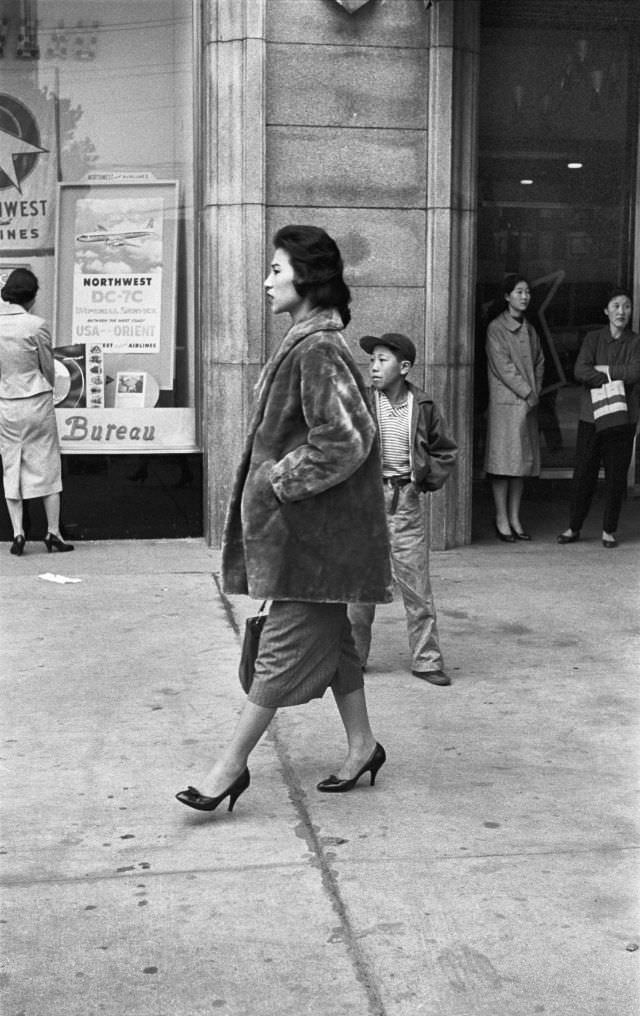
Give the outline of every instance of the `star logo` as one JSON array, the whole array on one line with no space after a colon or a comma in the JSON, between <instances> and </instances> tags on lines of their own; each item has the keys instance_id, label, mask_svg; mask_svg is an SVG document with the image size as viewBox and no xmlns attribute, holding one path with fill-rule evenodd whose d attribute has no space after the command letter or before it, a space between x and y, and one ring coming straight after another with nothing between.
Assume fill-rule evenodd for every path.
<instances>
[{"instance_id":1,"label":"star logo","mask_svg":"<svg viewBox=\"0 0 640 1016\"><path fill-rule=\"evenodd\" d=\"M40 136L38 126L34 116L26 106L13 96L0 93L0 191L12 188L22 194L22 183L34 169L40 156L47 153L48 149L43 148L40 144Z\"/></svg>"}]
</instances>

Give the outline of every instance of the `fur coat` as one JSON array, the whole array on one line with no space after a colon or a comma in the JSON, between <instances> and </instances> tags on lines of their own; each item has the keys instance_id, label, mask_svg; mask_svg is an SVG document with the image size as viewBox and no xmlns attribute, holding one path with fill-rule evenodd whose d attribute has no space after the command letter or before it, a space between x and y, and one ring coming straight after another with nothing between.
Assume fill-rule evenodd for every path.
<instances>
[{"instance_id":1,"label":"fur coat","mask_svg":"<svg viewBox=\"0 0 640 1016\"><path fill-rule=\"evenodd\" d=\"M247 593L254 598L324 602L388 602L392 599L389 549L377 431L367 399L363 381L340 331L341 319L335 310L317 309L293 326L265 365L256 389L256 402L228 507L222 550L223 587L227 593Z\"/></svg>"}]
</instances>

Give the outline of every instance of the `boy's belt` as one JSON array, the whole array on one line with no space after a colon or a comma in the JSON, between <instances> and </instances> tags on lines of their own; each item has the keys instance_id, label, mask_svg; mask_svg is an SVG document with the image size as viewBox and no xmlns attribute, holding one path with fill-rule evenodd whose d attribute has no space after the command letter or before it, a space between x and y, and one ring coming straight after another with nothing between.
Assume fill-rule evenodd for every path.
<instances>
[{"instance_id":1,"label":"boy's belt","mask_svg":"<svg viewBox=\"0 0 640 1016\"><path fill-rule=\"evenodd\" d=\"M383 477L383 484L392 487L393 491L391 502L389 507L388 514L394 514L398 505L400 488L401 488L411 483L411 475L399 475L397 476Z\"/></svg>"}]
</instances>

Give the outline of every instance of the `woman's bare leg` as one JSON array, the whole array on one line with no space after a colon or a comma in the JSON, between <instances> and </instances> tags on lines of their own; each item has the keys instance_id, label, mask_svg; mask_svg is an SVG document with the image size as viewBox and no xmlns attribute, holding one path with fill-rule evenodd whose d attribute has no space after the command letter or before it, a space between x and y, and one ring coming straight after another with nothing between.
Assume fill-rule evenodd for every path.
<instances>
[{"instance_id":1,"label":"woman's bare leg","mask_svg":"<svg viewBox=\"0 0 640 1016\"><path fill-rule=\"evenodd\" d=\"M23 503L22 499L12 499L6 498L6 502L9 515L13 530L14 538L20 535L24 535L23 520Z\"/></svg>"},{"instance_id":2,"label":"woman's bare leg","mask_svg":"<svg viewBox=\"0 0 640 1016\"><path fill-rule=\"evenodd\" d=\"M509 522L512 528L518 532L522 532L522 526L520 520L520 508L524 487L524 477L510 477L508 487L508 510Z\"/></svg>"},{"instance_id":3,"label":"woman's bare leg","mask_svg":"<svg viewBox=\"0 0 640 1016\"><path fill-rule=\"evenodd\" d=\"M360 688L345 695L339 695L334 690L334 697L346 733L348 745L348 753L336 775L339 779L352 779L372 755L376 745L376 740L371 728L369 720L364 688Z\"/></svg>"},{"instance_id":4,"label":"woman's bare leg","mask_svg":"<svg viewBox=\"0 0 640 1016\"><path fill-rule=\"evenodd\" d=\"M495 509L495 521L498 528L504 535L510 535L510 530L507 506L507 494L509 486L509 478L505 476L496 476L492 478L492 487Z\"/></svg>"},{"instance_id":5,"label":"woman's bare leg","mask_svg":"<svg viewBox=\"0 0 640 1016\"><path fill-rule=\"evenodd\" d=\"M201 794L214 797L224 792L241 773L247 765L249 755L267 729L277 710L257 705L247 699L240 715L234 732L230 741L205 778L197 787Z\"/></svg>"},{"instance_id":6,"label":"woman's bare leg","mask_svg":"<svg viewBox=\"0 0 640 1016\"><path fill-rule=\"evenodd\" d=\"M47 520L47 528L49 532L61 539L60 528L60 493L55 493L43 497L43 503Z\"/></svg>"}]
</instances>

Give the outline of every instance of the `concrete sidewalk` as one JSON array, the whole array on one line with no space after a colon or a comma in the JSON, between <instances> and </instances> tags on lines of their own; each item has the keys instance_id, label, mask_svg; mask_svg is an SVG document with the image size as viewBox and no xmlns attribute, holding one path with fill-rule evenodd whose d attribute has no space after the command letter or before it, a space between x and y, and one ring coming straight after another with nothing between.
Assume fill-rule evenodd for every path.
<instances>
[{"instance_id":1,"label":"concrete sidewalk","mask_svg":"<svg viewBox=\"0 0 640 1016\"><path fill-rule=\"evenodd\" d=\"M4 892L0 1010L4 1016L341 1016L636 1016L639 993L638 832L637 828L639 543L608 552L594 539L561 549L549 540L513 547L494 542L432 555L432 573L451 688L435 688L410 676L402 604L379 609L367 687L374 728L389 757L372 790L364 779L349 795L320 795L314 784L335 769L343 753L343 733L331 698L281 712L251 759L252 784L232 813L193 814L173 800L174 793L201 776L230 730L243 700L236 678L240 628L255 604L241 597L225 603L217 588L219 557L200 541L79 543L71 556L45 555L43 544L30 544L21 560L2 552L1 568L3 709L2 848ZM82 580L59 585L38 577L47 571Z\"/></svg>"}]
</instances>

